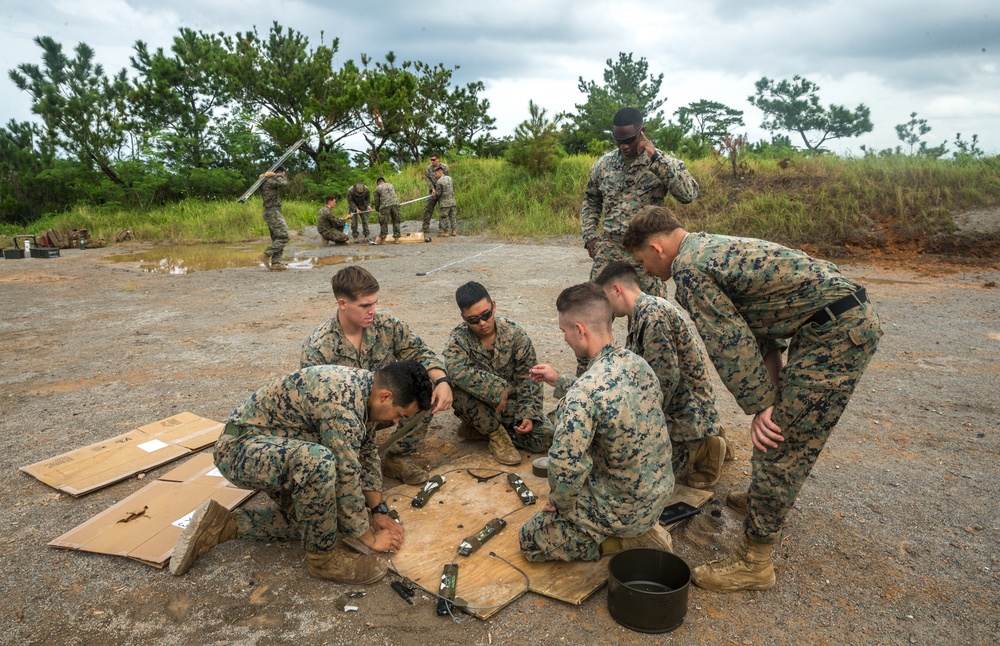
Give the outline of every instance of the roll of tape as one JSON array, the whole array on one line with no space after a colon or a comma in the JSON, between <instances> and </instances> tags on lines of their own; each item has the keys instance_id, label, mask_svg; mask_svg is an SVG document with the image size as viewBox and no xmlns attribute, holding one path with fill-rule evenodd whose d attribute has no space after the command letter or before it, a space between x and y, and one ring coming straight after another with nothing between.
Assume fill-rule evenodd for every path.
<instances>
[{"instance_id":1,"label":"roll of tape","mask_svg":"<svg viewBox=\"0 0 1000 646\"><path fill-rule=\"evenodd\" d=\"M536 458L532 463L532 473L537 477L546 478L548 472L549 458L547 457Z\"/></svg>"}]
</instances>

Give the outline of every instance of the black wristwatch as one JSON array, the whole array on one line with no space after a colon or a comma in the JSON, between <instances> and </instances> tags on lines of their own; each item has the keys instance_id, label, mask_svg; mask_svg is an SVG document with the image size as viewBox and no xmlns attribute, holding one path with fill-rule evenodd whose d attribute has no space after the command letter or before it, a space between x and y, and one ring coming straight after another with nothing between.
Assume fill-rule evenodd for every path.
<instances>
[{"instance_id":1,"label":"black wristwatch","mask_svg":"<svg viewBox=\"0 0 1000 646\"><path fill-rule=\"evenodd\" d=\"M375 507L371 508L372 514L382 514L389 515L389 509L384 501Z\"/></svg>"},{"instance_id":2,"label":"black wristwatch","mask_svg":"<svg viewBox=\"0 0 1000 646\"><path fill-rule=\"evenodd\" d=\"M442 377L434 382L434 386L436 387L442 383L446 383L450 385L451 385L451 381L449 377L446 375L446 376Z\"/></svg>"}]
</instances>

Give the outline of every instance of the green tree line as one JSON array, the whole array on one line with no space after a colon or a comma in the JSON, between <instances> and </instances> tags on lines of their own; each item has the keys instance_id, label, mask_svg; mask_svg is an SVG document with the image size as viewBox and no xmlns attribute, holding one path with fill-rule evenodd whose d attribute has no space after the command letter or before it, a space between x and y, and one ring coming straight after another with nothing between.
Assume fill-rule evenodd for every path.
<instances>
[{"instance_id":1,"label":"green tree line","mask_svg":"<svg viewBox=\"0 0 1000 646\"><path fill-rule=\"evenodd\" d=\"M647 60L624 53L608 61L602 82L578 80L584 99L573 114L553 114L529 101L529 118L509 137L497 139L483 82L454 83L455 67L418 61L400 61L391 50L379 61L363 53L358 59L339 60L339 39L312 45L304 34L275 23L263 35L255 29L230 36L181 28L167 50L136 41L128 68L107 74L91 47L80 42L70 54L51 37L36 37L42 64L24 63L9 71L10 81L28 96L37 121L10 121L0 129L0 223L27 223L78 204L112 208L147 209L189 198L229 199L238 194L289 145L300 139L307 141L286 165L296 178L292 196L312 199L329 192L343 192L350 184L420 162L431 152L500 159L535 176L553 172L566 155L596 155L611 149L610 127L615 111L625 105L639 108L646 116L646 133L659 147L688 160L726 155L735 174L746 155L777 159L797 151L790 135L800 138L806 152L820 153L827 142L872 131L868 107L822 106L818 86L801 77L779 82L762 77L748 101L762 111L772 140L751 143L737 133L745 126L742 111L711 100L698 100L676 110L671 120L664 114L663 75L651 73ZM896 130L911 154L938 157L947 151L920 140L931 129L914 115ZM956 135L956 155L981 156L975 135L969 144ZM904 153L899 149L864 153L883 156ZM348 149L345 142L365 142L357 149Z\"/></svg>"}]
</instances>

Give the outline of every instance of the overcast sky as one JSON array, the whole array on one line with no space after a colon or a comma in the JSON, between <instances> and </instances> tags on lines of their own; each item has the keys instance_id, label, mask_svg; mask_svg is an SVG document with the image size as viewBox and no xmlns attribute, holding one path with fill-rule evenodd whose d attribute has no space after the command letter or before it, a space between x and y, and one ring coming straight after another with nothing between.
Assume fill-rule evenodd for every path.
<instances>
[{"instance_id":1,"label":"overcast sky","mask_svg":"<svg viewBox=\"0 0 1000 646\"><path fill-rule=\"evenodd\" d=\"M859 145L881 148L898 145L894 126L916 111L933 129L926 138L930 146L953 141L959 131L967 141L976 132L985 151L1000 154L1000 4L995 0L755 0L695 0L688 2L566 0L489 2L455 0L353 3L312 0L209 0L38 0L31 2L1 0L0 5L0 66L5 72L24 62L40 64L40 50L31 40L40 34L54 37L70 55L77 42L87 42L109 74L127 66L136 39L166 50L180 27L230 34L254 28L265 34L273 21L305 33L313 44L340 38L338 61L358 60L363 52L379 60L391 49L399 59L460 66L456 82L484 81L498 136L508 135L527 115L529 98L554 114L585 101L577 86L579 77L601 82L606 60L626 51L647 59L651 72L664 74L663 93L666 114L699 99L718 101L743 111L751 140L770 137L760 128L761 114L746 102L760 76L783 80L799 73L819 85L822 104L869 105L875 131L858 138L832 142L832 150L860 154ZM29 95L16 89L5 73L0 82L0 121L31 119Z\"/></svg>"}]
</instances>

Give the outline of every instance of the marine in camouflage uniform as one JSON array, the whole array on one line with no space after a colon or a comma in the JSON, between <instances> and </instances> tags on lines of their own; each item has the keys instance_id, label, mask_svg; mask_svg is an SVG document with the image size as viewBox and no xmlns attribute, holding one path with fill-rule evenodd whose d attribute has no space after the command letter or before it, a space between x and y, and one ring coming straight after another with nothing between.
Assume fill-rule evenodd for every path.
<instances>
[{"instance_id":1,"label":"marine in camouflage uniform","mask_svg":"<svg viewBox=\"0 0 1000 646\"><path fill-rule=\"evenodd\" d=\"M373 205L380 215L378 219L382 241L386 241L389 235L389 224L391 220L394 239L398 239L401 235L400 203L393 185L382 178L378 178L376 190L375 188Z\"/></svg>"},{"instance_id":2,"label":"marine in camouflage uniform","mask_svg":"<svg viewBox=\"0 0 1000 646\"><path fill-rule=\"evenodd\" d=\"M371 209L370 205L371 197L371 192L369 188L362 183L358 182L348 189L347 196L349 215L352 222L351 226L353 238L357 241L359 237L358 228L360 223L365 241L369 238L368 213Z\"/></svg>"},{"instance_id":3,"label":"marine in camouflage uniform","mask_svg":"<svg viewBox=\"0 0 1000 646\"><path fill-rule=\"evenodd\" d=\"M450 334L444 354L448 374L452 381L453 397L452 403L456 416L484 437L490 435L499 428L503 428L515 446L530 452L544 452L551 445L553 433L551 421L542 411L543 397L541 384L530 380L528 370L537 363L534 347L525 330L507 318L496 315L496 337L492 348L487 348L466 323L459 324ZM532 431L524 434L515 432L514 425L525 419L532 420ZM496 411L505 391L511 392L502 413Z\"/></svg>"},{"instance_id":4,"label":"marine in camouflage uniform","mask_svg":"<svg viewBox=\"0 0 1000 646\"><path fill-rule=\"evenodd\" d=\"M722 381L746 414L755 416L750 430L754 446L743 544L727 558L695 569L696 584L714 590L768 589L775 584L770 552L801 488L875 352L882 333L880 321L863 288L843 276L833 264L771 242L703 233L686 233L666 209L650 209L637 218L625 242L645 267L664 278L674 276L677 302L690 313ZM763 432L767 418L780 429L780 440ZM787 364L778 371L781 350L787 345ZM649 245L656 240L665 251L659 253ZM669 232L651 239L657 229Z\"/></svg>"},{"instance_id":5,"label":"marine in camouflage uniform","mask_svg":"<svg viewBox=\"0 0 1000 646\"><path fill-rule=\"evenodd\" d=\"M373 386L373 372L336 366L316 366L294 372L256 391L230 415L225 431L214 448L215 462L223 476L237 486L266 492L278 507L236 510L237 537L269 541L300 540L306 552L331 552L339 536L357 537L370 530L369 517L363 492L382 490L381 470L374 430L367 428L368 402Z\"/></svg>"},{"instance_id":6,"label":"marine in camouflage uniform","mask_svg":"<svg viewBox=\"0 0 1000 646\"><path fill-rule=\"evenodd\" d=\"M594 261L591 272L591 280L595 279L607 264L617 260L632 262L639 272L641 289L644 293L667 298L666 288L659 279L644 274L620 242L631 218L647 205L661 205L669 192L679 203L687 204L695 200L698 194L698 184L682 162L657 149L644 134L641 115L632 109L625 108L616 113L613 131L618 148L614 151L606 154L593 164L583 200L581 215L583 240Z\"/></svg>"},{"instance_id":7,"label":"marine in camouflage uniform","mask_svg":"<svg viewBox=\"0 0 1000 646\"><path fill-rule=\"evenodd\" d=\"M281 208L280 190L288 185L286 172L280 168L265 180L260 188L264 208L263 217L269 229L271 243L263 252L271 266L276 268L282 266L283 251L290 238L288 227L282 215Z\"/></svg>"},{"instance_id":8,"label":"marine in camouflage uniform","mask_svg":"<svg viewBox=\"0 0 1000 646\"><path fill-rule=\"evenodd\" d=\"M687 465L690 453L708 437L719 435L719 418L705 355L689 327L675 307L664 299L640 293L636 299L630 318L626 347L646 360L658 378L663 396L662 408L666 419L671 422L672 468L675 475L680 474Z\"/></svg>"},{"instance_id":9,"label":"marine in camouflage uniform","mask_svg":"<svg viewBox=\"0 0 1000 646\"><path fill-rule=\"evenodd\" d=\"M457 209L454 190L454 184L451 177L443 174L438 178L436 191L440 207L439 224L439 234L446 236L450 233L452 235L458 235L456 216Z\"/></svg>"},{"instance_id":10,"label":"marine in camouflage uniform","mask_svg":"<svg viewBox=\"0 0 1000 646\"><path fill-rule=\"evenodd\" d=\"M748 416L774 405L772 420L782 429L783 441L765 453L755 448L748 502L747 535L757 542L774 542L803 484L875 351L882 333L879 318L872 305L866 302L819 326L809 320L829 304L856 293L860 287L842 275L833 264L767 241L699 233L686 235L673 266L677 301L691 314L722 381ZM790 338L787 362L774 385L762 359L772 350L780 350Z\"/></svg>"},{"instance_id":11,"label":"marine in camouflage uniform","mask_svg":"<svg viewBox=\"0 0 1000 646\"><path fill-rule=\"evenodd\" d=\"M336 244L345 244L349 242L349 238L344 232L345 221L333 215L332 211L332 207L337 201L331 196L327 201L325 205L319 209L317 217L317 231L327 243L332 242Z\"/></svg>"},{"instance_id":12,"label":"marine in camouflage uniform","mask_svg":"<svg viewBox=\"0 0 1000 646\"><path fill-rule=\"evenodd\" d=\"M356 348L347 338L336 314L314 330L303 344L300 362L301 367L331 364L375 371L393 361L415 360L428 370L434 369L445 370L444 363L403 321L385 312L377 312L371 325L364 330L360 347ZM427 414L416 429L393 445L389 452L394 455L409 455L415 452L420 442L426 435L433 417ZM403 419L399 424L405 424L409 419Z\"/></svg>"},{"instance_id":13,"label":"marine in camouflage uniform","mask_svg":"<svg viewBox=\"0 0 1000 646\"><path fill-rule=\"evenodd\" d=\"M430 197L426 201L424 206L423 215L422 230L425 235L429 233L434 208L438 201L439 197L436 191L437 179L435 173L438 168L443 169L443 176L450 176L449 166L443 162L439 162L437 154L431 157L431 162L425 169L425 179Z\"/></svg>"},{"instance_id":14,"label":"marine in camouflage uniform","mask_svg":"<svg viewBox=\"0 0 1000 646\"><path fill-rule=\"evenodd\" d=\"M653 529L673 490L670 439L661 408L661 390L655 375L644 359L609 343L594 357L587 371L574 382L559 405L554 440L549 452L549 502L556 512L541 511L527 521L519 533L520 549L529 561L560 560L599 560L602 544L609 537L637 537Z\"/></svg>"}]
</instances>

